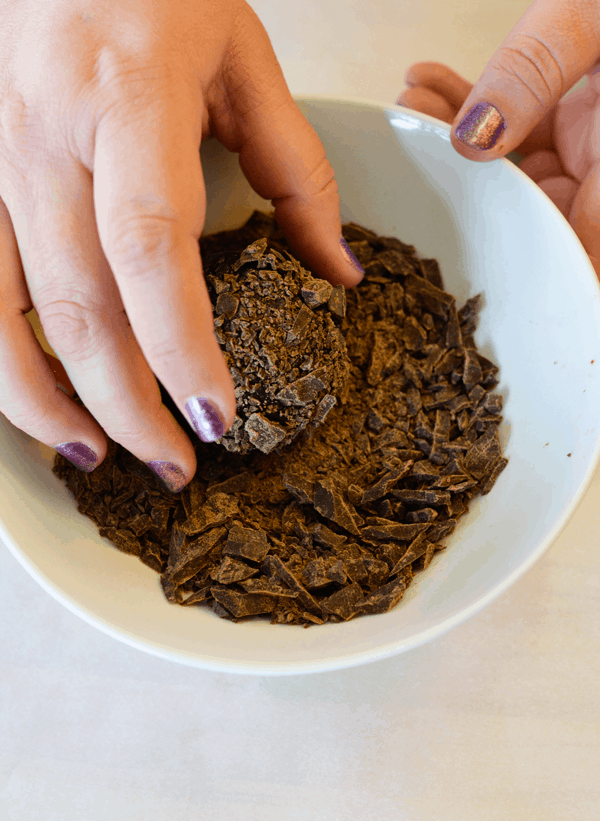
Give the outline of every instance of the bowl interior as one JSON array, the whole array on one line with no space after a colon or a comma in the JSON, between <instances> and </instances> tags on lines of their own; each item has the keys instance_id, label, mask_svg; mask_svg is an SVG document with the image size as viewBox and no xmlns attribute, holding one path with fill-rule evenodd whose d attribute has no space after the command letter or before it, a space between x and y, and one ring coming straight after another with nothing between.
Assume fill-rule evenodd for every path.
<instances>
[{"instance_id":1,"label":"bowl interior","mask_svg":"<svg viewBox=\"0 0 600 821\"><path fill-rule=\"evenodd\" d=\"M476 340L482 352L500 366L500 387L506 404L501 434L510 461L490 495L474 502L468 515L426 572L418 574L400 605L390 613L307 630L257 621L232 625L203 608L179 608L165 602L155 573L99 537L93 523L77 513L72 497L51 471L54 451L36 443L0 417L0 530L16 557L49 592L84 619L117 638L152 653L181 662L218 670L277 674L326 670L384 657L424 642L468 618L505 589L539 557L569 518L588 483L597 461L600 429L600 291L590 262L571 228L541 190L507 160L475 164L462 159L451 146L448 125L402 108L366 102L303 98L299 105L322 139L338 179L343 221L352 220L416 246L418 255L439 260L446 287L460 303L481 291L485 298ZM253 193L239 170L236 155L230 155L213 139L201 147L208 199L206 233L238 226L256 207L270 210L270 205Z\"/></svg>"}]
</instances>

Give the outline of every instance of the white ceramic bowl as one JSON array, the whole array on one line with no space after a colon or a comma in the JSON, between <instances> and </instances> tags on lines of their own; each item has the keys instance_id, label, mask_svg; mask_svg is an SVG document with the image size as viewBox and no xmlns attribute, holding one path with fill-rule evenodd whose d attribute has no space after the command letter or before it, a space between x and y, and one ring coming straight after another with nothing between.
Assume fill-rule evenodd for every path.
<instances>
[{"instance_id":1,"label":"white ceramic bowl","mask_svg":"<svg viewBox=\"0 0 600 821\"><path fill-rule=\"evenodd\" d=\"M402 108L363 101L304 98L298 103L324 143L339 184L343 217L415 245L419 255L439 259L446 287L460 303L480 291L486 296L476 340L482 352L500 366L500 388L506 404L501 434L510 461L489 496L476 501L442 553L415 580L402 601L391 613L305 629L256 621L234 625L203 608L182 608L166 603L157 574L99 537L94 524L78 513L69 492L50 471L54 454L0 419L0 533L17 558L40 584L74 613L113 637L163 658L215 670L263 674L305 673L340 668L396 654L440 635L482 609L526 571L549 546L574 511L597 464L600 423L600 290L592 267L574 232L548 198L508 160L476 165L460 157L451 146L447 124ZM211 139L202 148L208 199L207 232L240 225L255 207L270 207L251 192L239 170L236 158Z\"/></svg>"}]
</instances>

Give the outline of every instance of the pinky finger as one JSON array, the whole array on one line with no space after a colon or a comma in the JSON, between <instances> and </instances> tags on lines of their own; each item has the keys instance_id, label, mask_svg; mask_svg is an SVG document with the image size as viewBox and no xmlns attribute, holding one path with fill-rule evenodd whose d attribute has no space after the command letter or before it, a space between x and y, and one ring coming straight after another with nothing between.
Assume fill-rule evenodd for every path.
<instances>
[{"instance_id":1,"label":"pinky finger","mask_svg":"<svg viewBox=\"0 0 600 821\"><path fill-rule=\"evenodd\" d=\"M106 439L100 427L87 410L76 404L59 387L49 360L36 339L30 324L23 313L17 309L10 310L3 307L0 311L0 373L3 387L0 399L0 410L15 426L44 444L53 447L81 470L89 473L104 459L107 449Z\"/></svg>"}]
</instances>

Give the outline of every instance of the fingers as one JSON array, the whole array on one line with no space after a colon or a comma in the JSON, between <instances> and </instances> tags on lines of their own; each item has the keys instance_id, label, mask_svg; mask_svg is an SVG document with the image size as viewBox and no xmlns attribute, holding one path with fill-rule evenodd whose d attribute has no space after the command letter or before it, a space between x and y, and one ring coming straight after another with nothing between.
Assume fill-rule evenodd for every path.
<instances>
[{"instance_id":1,"label":"fingers","mask_svg":"<svg viewBox=\"0 0 600 821\"><path fill-rule=\"evenodd\" d=\"M568 217L579 188L579 184L574 180L565 176L548 177L538 183L539 187L544 191L566 218Z\"/></svg>"},{"instance_id":2,"label":"fingers","mask_svg":"<svg viewBox=\"0 0 600 821\"><path fill-rule=\"evenodd\" d=\"M250 184L259 195L273 202L276 218L299 255L322 276L334 284L355 285L362 279L364 271L341 238L338 190L333 170L327 159L323 145L292 99L266 33L255 14L248 6L240 18L235 40L231 48L227 70L224 75L230 103L229 116L224 116L215 105L209 105L215 134L226 147L239 153L241 167Z\"/></svg>"},{"instance_id":3,"label":"fingers","mask_svg":"<svg viewBox=\"0 0 600 821\"><path fill-rule=\"evenodd\" d=\"M595 267L596 272L600 277L600 162L593 167L578 189L572 203L568 217L569 222L576 233Z\"/></svg>"},{"instance_id":4,"label":"fingers","mask_svg":"<svg viewBox=\"0 0 600 821\"><path fill-rule=\"evenodd\" d=\"M399 95L397 103L437 118L451 124L457 119L457 115L474 86L447 66L433 62L416 63L407 70L405 77L405 82L409 88ZM536 125L525 139L517 146L516 151L526 156L533 152L543 150L551 150L554 144L553 137L555 110L553 109ZM487 158L482 155L478 155L470 159L483 160ZM508 153L503 150L500 155Z\"/></svg>"},{"instance_id":5,"label":"fingers","mask_svg":"<svg viewBox=\"0 0 600 821\"><path fill-rule=\"evenodd\" d=\"M539 151L531 154L523 160L519 167L521 171L531 178L534 182L538 182L547 178L565 176L565 171L561 164L558 155L553 151Z\"/></svg>"},{"instance_id":6,"label":"fingers","mask_svg":"<svg viewBox=\"0 0 600 821\"><path fill-rule=\"evenodd\" d=\"M458 152L470 159L488 161L521 147L528 136L547 118L564 93L580 78L597 59L600 25L594 5L582 0L536 0L494 54L459 111L451 137L452 143ZM551 121L546 119L542 133L537 135L537 148L551 147L549 128Z\"/></svg>"},{"instance_id":7,"label":"fingers","mask_svg":"<svg viewBox=\"0 0 600 821\"><path fill-rule=\"evenodd\" d=\"M168 96L148 94L143 106L128 105L125 117L120 113L102 118L97 131L94 165L94 192L99 236L141 353L202 440L215 441L231 424L235 415L235 396L231 376L214 334L212 308L202 273L198 241L203 225L205 209L204 188L199 158L202 106L195 89L187 89L182 80Z\"/></svg>"},{"instance_id":8,"label":"fingers","mask_svg":"<svg viewBox=\"0 0 600 821\"><path fill-rule=\"evenodd\" d=\"M196 464L192 444L161 401L159 387L125 314L119 292L102 250L96 228L91 175L71 160L54 160L53 167L61 171L50 180L42 171L38 176L38 200L34 214L28 214L22 230L27 236L36 236L36 242L30 244L27 257L27 275L30 293L48 342L59 357L77 393L90 413L98 442L104 442L102 430L154 470L170 490L179 491L194 475ZM45 365L56 391L56 383L50 365ZM58 391L68 404L70 414L76 406Z\"/></svg>"},{"instance_id":9,"label":"fingers","mask_svg":"<svg viewBox=\"0 0 600 821\"><path fill-rule=\"evenodd\" d=\"M439 119L451 124L454 119L457 110L449 104L444 98L435 92L425 87L417 87L415 88L410 88L401 93L396 102L401 105Z\"/></svg>"},{"instance_id":10,"label":"fingers","mask_svg":"<svg viewBox=\"0 0 600 821\"><path fill-rule=\"evenodd\" d=\"M62 366L54 357L49 358L43 351L25 314L32 307L28 290L24 279L20 255L11 219L5 204L0 199L0 336L0 372L2 380L0 395L0 411L17 427L44 444L57 448L84 470L89 471L102 461L106 453L106 440L100 428L87 411L71 401L57 385L58 377L68 390L71 386Z\"/></svg>"},{"instance_id":11,"label":"fingers","mask_svg":"<svg viewBox=\"0 0 600 821\"><path fill-rule=\"evenodd\" d=\"M454 111L454 115L459 110L474 85L463 78L446 65L434 62L423 62L412 65L405 74L405 82L410 87L424 87L435 93L446 101Z\"/></svg>"},{"instance_id":12,"label":"fingers","mask_svg":"<svg viewBox=\"0 0 600 821\"><path fill-rule=\"evenodd\" d=\"M93 470L106 456L106 440L98 425L87 411L74 403L59 387L50 365L36 339L29 323L21 312L3 310L0 316L0 368L3 384L1 411L13 424L39 441L56 449L68 458L79 468L87 472Z\"/></svg>"}]
</instances>

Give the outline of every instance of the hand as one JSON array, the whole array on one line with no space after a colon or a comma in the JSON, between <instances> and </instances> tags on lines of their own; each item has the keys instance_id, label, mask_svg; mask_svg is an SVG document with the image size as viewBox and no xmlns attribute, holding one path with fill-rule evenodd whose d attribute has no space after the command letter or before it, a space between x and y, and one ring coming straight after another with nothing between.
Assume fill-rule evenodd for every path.
<instances>
[{"instance_id":1,"label":"hand","mask_svg":"<svg viewBox=\"0 0 600 821\"><path fill-rule=\"evenodd\" d=\"M486 161L499 158L514 150L526 156L519 167L546 193L568 220L587 252L596 271L600 277L600 75L591 75L600 55L600 0L536 0L492 57L478 82L473 85L440 63L417 63L408 70L404 79L409 88L398 97L399 104L433 116L453 125L451 140L458 153L471 160ZM469 122L461 129L461 122L475 104L491 103L505 120L505 128L493 110L480 134L475 133L476 123ZM584 74L588 74L588 86L560 100ZM496 135L496 143L489 142Z\"/></svg>"},{"instance_id":2,"label":"hand","mask_svg":"<svg viewBox=\"0 0 600 821\"><path fill-rule=\"evenodd\" d=\"M355 285L363 275L342 246L337 187L321 142L292 100L264 28L245 0L44 0L11 0L0 5L0 411L19 428L64 453L82 469L91 471L106 456L105 432L152 468L175 492L189 482L197 468L192 443L162 403L155 374L204 440L218 439L236 415L233 383L213 332L212 310L202 273L198 242L204 224L205 200L199 143L211 134L239 156L242 170L255 191L274 203L276 218L301 256L333 284ZM79 407L57 384L55 363L45 357L24 314L36 308L44 332L86 408Z\"/></svg>"}]
</instances>

